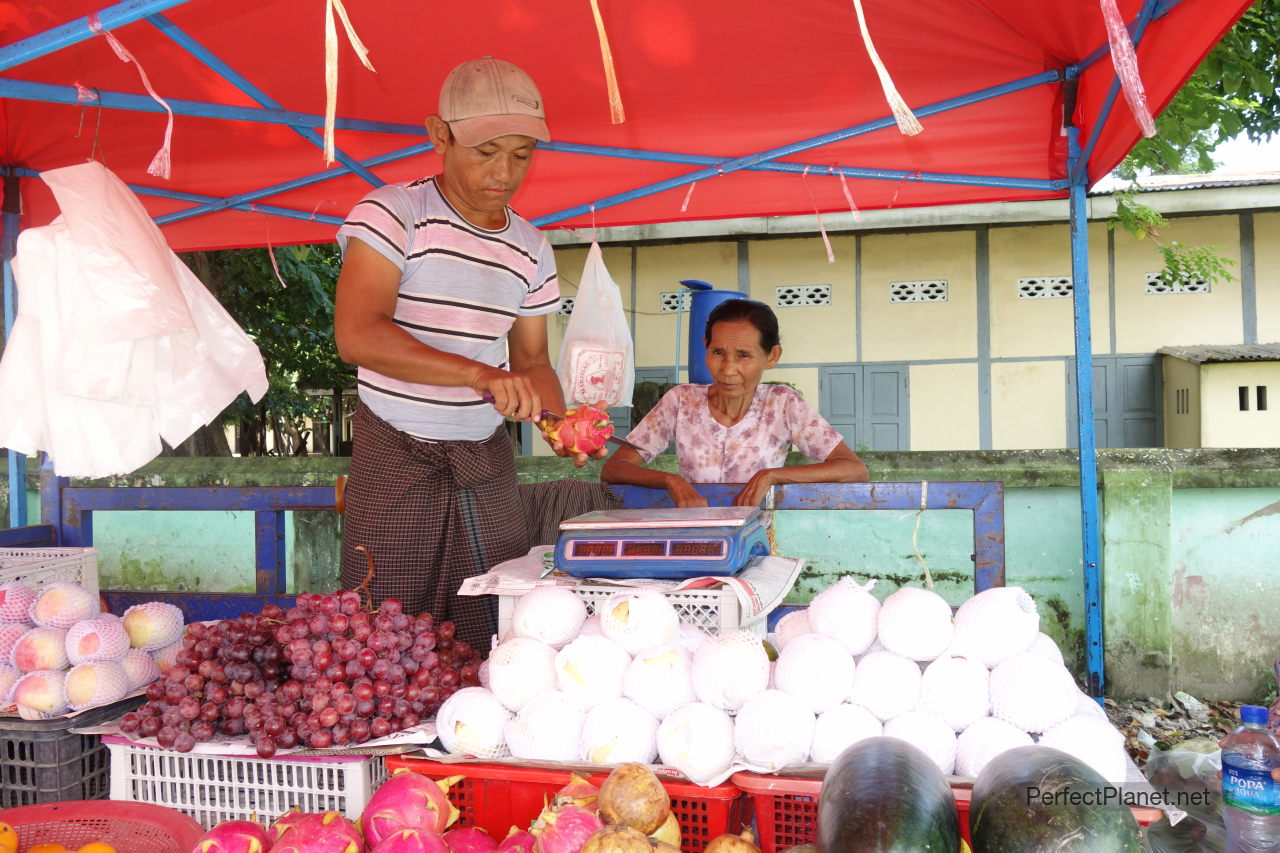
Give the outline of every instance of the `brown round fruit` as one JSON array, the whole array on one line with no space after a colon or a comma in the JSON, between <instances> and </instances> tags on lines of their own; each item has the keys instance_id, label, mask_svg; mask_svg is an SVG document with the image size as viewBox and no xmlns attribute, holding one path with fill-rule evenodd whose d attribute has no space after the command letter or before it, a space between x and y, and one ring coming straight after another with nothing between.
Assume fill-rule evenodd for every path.
<instances>
[{"instance_id":1,"label":"brown round fruit","mask_svg":"<svg viewBox=\"0 0 1280 853\"><path fill-rule=\"evenodd\" d=\"M662 784L648 766L636 763L627 763L619 766L610 774L600 788L596 803L602 819L606 824L625 824L647 836L658 830L666 821L670 812L670 798Z\"/></svg>"}]
</instances>

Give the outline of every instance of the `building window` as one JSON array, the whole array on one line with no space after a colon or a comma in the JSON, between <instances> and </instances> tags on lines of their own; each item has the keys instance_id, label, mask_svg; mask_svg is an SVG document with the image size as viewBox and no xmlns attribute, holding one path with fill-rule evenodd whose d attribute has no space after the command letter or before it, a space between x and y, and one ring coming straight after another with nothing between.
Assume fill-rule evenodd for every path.
<instances>
[{"instance_id":1,"label":"building window","mask_svg":"<svg viewBox=\"0 0 1280 853\"><path fill-rule=\"evenodd\" d=\"M889 283L890 303L927 302L939 302L948 301L948 280L919 280L917 281L895 281Z\"/></svg>"},{"instance_id":2,"label":"building window","mask_svg":"<svg viewBox=\"0 0 1280 853\"><path fill-rule=\"evenodd\" d=\"M1267 386L1261 385L1256 387L1256 411L1267 411Z\"/></svg>"},{"instance_id":3,"label":"building window","mask_svg":"<svg viewBox=\"0 0 1280 853\"><path fill-rule=\"evenodd\" d=\"M1189 414L1189 388L1177 389L1175 393L1176 405L1176 414Z\"/></svg>"},{"instance_id":4,"label":"building window","mask_svg":"<svg viewBox=\"0 0 1280 853\"><path fill-rule=\"evenodd\" d=\"M1250 394L1249 393L1249 386L1238 386L1238 405L1240 411L1249 411Z\"/></svg>"},{"instance_id":5,"label":"building window","mask_svg":"<svg viewBox=\"0 0 1280 853\"><path fill-rule=\"evenodd\" d=\"M690 308L691 302L692 291L683 290L672 292L662 292L660 295L660 311L663 313L672 313L678 310L688 312Z\"/></svg>"},{"instance_id":6,"label":"building window","mask_svg":"<svg viewBox=\"0 0 1280 853\"><path fill-rule=\"evenodd\" d=\"M1070 298L1073 293L1073 279L1069 276L1022 278L1017 280L1018 294L1018 299Z\"/></svg>"},{"instance_id":7,"label":"building window","mask_svg":"<svg viewBox=\"0 0 1280 853\"><path fill-rule=\"evenodd\" d=\"M831 305L831 294L832 286L828 284L822 285L806 285L775 287L775 304L781 307L826 306Z\"/></svg>"},{"instance_id":8,"label":"building window","mask_svg":"<svg viewBox=\"0 0 1280 853\"><path fill-rule=\"evenodd\" d=\"M1210 282L1206 280L1194 279L1185 279L1170 285L1160 278L1160 274L1155 272L1146 272L1145 293L1149 295L1179 294L1188 293L1207 293L1211 292Z\"/></svg>"}]
</instances>

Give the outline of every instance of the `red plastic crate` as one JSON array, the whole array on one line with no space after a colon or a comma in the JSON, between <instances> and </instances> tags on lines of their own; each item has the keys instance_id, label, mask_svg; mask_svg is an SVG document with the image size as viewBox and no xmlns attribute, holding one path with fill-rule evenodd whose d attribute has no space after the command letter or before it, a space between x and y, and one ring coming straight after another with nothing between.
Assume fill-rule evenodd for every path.
<instances>
[{"instance_id":1,"label":"red plastic crate","mask_svg":"<svg viewBox=\"0 0 1280 853\"><path fill-rule=\"evenodd\" d=\"M465 777L450 789L450 800L461 813L460 823L482 827L494 838L502 839L512 827L527 828L554 794L570 781L571 771L492 763L446 763L425 759L388 756L386 762L389 774L403 767L435 779L457 776ZM682 828L682 852L700 853L712 839L728 831L739 832L746 818L745 800L738 787L729 782L713 787L703 787L690 782L662 779L662 783L671 797L672 809ZM584 774L593 784L600 785L608 773Z\"/></svg>"},{"instance_id":2,"label":"red plastic crate","mask_svg":"<svg viewBox=\"0 0 1280 853\"><path fill-rule=\"evenodd\" d=\"M757 843L763 853L775 853L793 846L815 843L819 793L824 780L758 774L749 772L740 772L733 775L730 781L742 790L751 803L758 834ZM952 791L956 801L962 837L966 843L970 843L969 810L972 788L953 785ZM1140 824L1146 826L1163 815L1159 809L1132 807L1132 811Z\"/></svg>"}]
</instances>

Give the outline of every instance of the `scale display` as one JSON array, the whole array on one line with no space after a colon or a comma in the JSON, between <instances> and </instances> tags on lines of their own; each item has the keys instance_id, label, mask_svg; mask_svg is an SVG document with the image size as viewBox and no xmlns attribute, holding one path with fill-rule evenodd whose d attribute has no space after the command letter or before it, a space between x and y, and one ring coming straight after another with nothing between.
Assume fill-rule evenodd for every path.
<instances>
[{"instance_id":1,"label":"scale display","mask_svg":"<svg viewBox=\"0 0 1280 853\"><path fill-rule=\"evenodd\" d=\"M621 510L592 513L562 522L560 538L555 551L555 566L570 576L616 578L680 578L734 574L754 557L769 554L767 533L757 508L724 508Z\"/></svg>"}]
</instances>

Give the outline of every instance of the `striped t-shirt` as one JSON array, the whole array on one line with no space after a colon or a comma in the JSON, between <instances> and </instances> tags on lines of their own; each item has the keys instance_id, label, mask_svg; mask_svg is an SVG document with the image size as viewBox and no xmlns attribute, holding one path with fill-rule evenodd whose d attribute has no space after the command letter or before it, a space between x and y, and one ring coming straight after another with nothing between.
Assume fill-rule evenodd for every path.
<instances>
[{"instance_id":1,"label":"striped t-shirt","mask_svg":"<svg viewBox=\"0 0 1280 853\"><path fill-rule=\"evenodd\" d=\"M543 315L559 310L560 300L553 252L542 233L508 207L506 227L489 231L466 221L442 195L433 177L374 189L355 206L337 235L344 251L350 238L360 239L394 263L403 273L393 321L426 345L507 370L507 334L517 317ZM479 440L489 437L501 421L499 413L467 387L426 385L393 379L362 366L358 370L358 397L378 416L396 428L415 437L432 440Z\"/></svg>"}]
</instances>

